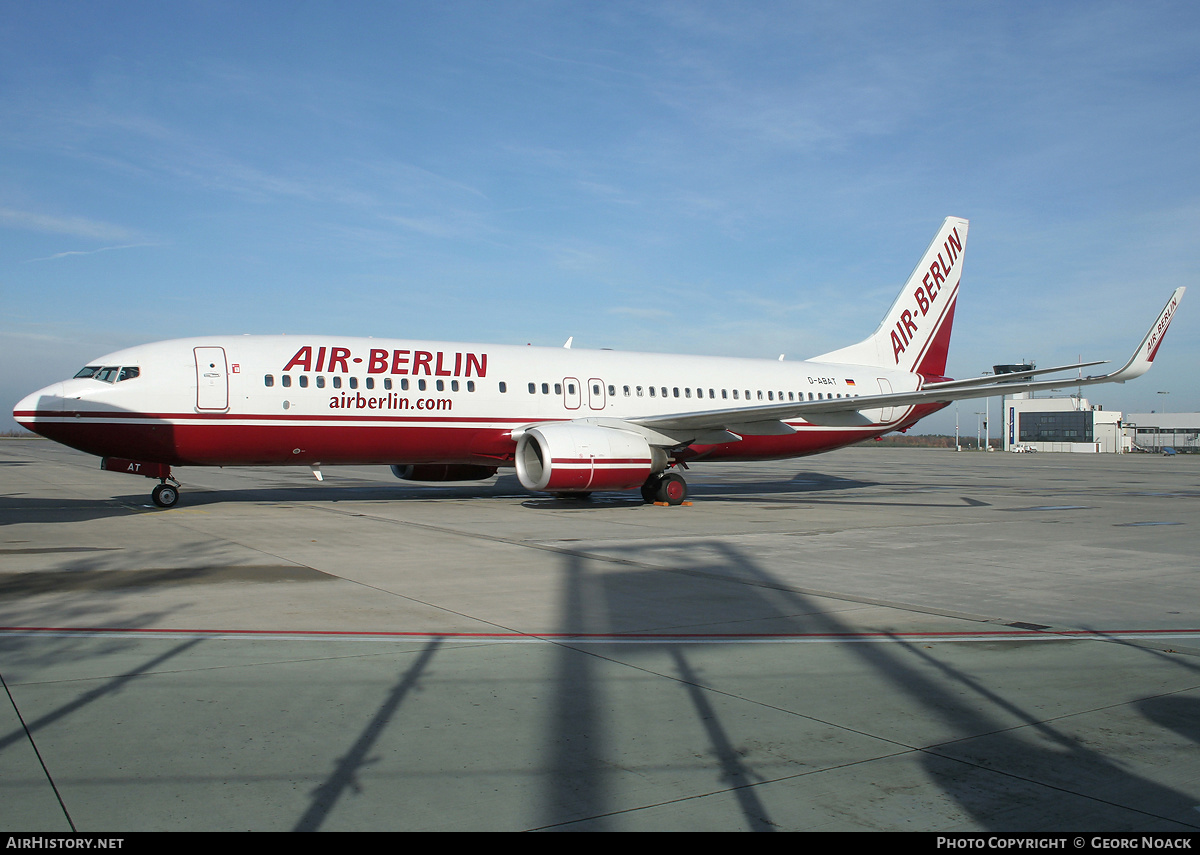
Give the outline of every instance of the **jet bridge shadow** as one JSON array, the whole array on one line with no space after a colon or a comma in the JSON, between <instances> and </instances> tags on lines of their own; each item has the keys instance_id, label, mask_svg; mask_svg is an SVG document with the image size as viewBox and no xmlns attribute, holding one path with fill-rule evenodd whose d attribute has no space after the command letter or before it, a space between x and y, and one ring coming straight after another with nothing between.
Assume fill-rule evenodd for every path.
<instances>
[{"instance_id":1,"label":"jet bridge shadow","mask_svg":"<svg viewBox=\"0 0 1200 855\"><path fill-rule=\"evenodd\" d=\"M371 718L344 754L338 758L333 771L310 794L310 805L294 826L293 831L318 831L346 792L360 791L359 773L373 762L371 752L384 732L392 723L407 697L418 688L422 676L426 671L441 643L436 639L429 642L401 674Z\"/></svg>"},{"instance_id":2,"label":"jet bridge shadow","mask_svg":"<svg viewBox=\"0 0 1200 855\"><path fill-rule=\"evenodd\" d=\"M899 695L956 736L937 744L911 746L930 779L983 829L998 830L1092 827L1116 793L1137 795L1123 807L1155 827L1196 829L1193 796L1138 775L1053 723L988 686L985 680L954 667L918 645L896 638L893 643L851 643L844 646L882 692ZM591 645L560 641L558 692L546 737L559 750L544 784L545 827L602 829L623 806L614 803L603 720L609 702L602 696L596 670L602 658ZM733 748L745 736L723 721L714 699L728 696L721 686L702 678L703 637L688 642L623 646L615 660L635 663L642 651L668 651L680 691L680 702L666 713L676 720L687 714L702 725L708 744L695 746L695 753L713 757L711 793L724 792L736 799L746 829L770 830L787 825L788 817L772 814L756 791L771 778ZM579 555L563 558L562 633L586 635L606 626L609 632L654 631L647 622L664 596L673 598L672 622L686 626L710 623L714 615L680 613L680 575L670 570L597 571L593 562ZM850 636L860 631L808 596L794 590L760 566L748 552L720 541L700 540L682 552L675 542L667 563L685 574L728 578L730 598L774 608L776 625L784 633ZM1187 717L1195 711L1195 701L1150 699L1138 705L1150 726L1159 721L1196 742L1198 733ZM635 562L650 559L657 547L640 545L606 551L613 558ZM819 691L798 668L793 680L808 692ZM1032 775L1012 786L993 786L1021 774ZM1043 800L1053 797L1058 813L1049 817ZM1030 770L1055 770L1041 781ZM804 716L802 697L790 713ZM1064 797L1062 790L1079 794L1076 802ZM875 695L882 714L890 705Z\"/></svg>"},{"instance_id":3,"label":"jet bridge shadow","mask_svg":"<svg viewBox=\"0 0 1200 855\"><path fill-rule=\"evenodd\" d=\"M643 545L561 555L560 620L554 638L553 696L546 713L540 812L532 828L601 830L622 827L617 817L630 808L617 781L627 763L616 762L618 734L613 732L607 712L615 701L604 692L616 667L640 670L653 659L656 675L673 682L680 693L660 714L677 723L690 718L705 741L689 748L689 758L706 757L712 779L702 792L707 797L724 795L736 804L744 829L766 831L787 827L790 817L774 813L760 788L801 773L759 768L736 747L749 737L721 715L735 695L705 676L705 650L723 641L700 634L677 641L693 627L722 625L742 613L768 619L781 635L853 636L862 630L768 572L749 552L718 540L701 539L689 544ZM1193 796L1140 775L988 684L987 679L958 668L924 647L894 635L889 643L846 643L843 648L861 667L882 715L890 707L886 695L899 696L952 735L935 743L906 745L929 780L981 828L998 831L1094 826L1114 802L1128 816L1142 816L1149 827L1195 829ZM384 730L403 721L405 700L439 651L432 642L407 662L387 695L312 796L312 804L295 828L319 829L343 793L352 788L372 746ZM1137 705L1148 726L1170 728L1195 743L1199 734L1188 718L1195 710L1195 701L1152 698ZM803 697L821 689L802 670L803 657L797 646L795 684L805 688L783 712L812 720ZM607 651L603 641L614 641L635 634L641 643ZM697 578L711 589L703 595L680 591ZM865 732L832 719L822 724L861 736ZM867 735L894 742L882 729ZM661 643L648 640L655 632L667 635ZM661 671L664 652L670 665L669 674ZM714 600L711 587L728 589Z\"/></svg>"}]
</instances>

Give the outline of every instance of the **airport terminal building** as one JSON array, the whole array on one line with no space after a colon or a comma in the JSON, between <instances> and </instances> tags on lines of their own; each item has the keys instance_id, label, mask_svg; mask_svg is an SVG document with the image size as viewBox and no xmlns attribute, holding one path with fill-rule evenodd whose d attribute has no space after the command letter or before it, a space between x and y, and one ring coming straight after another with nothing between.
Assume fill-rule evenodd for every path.
<instances>
[{"instance_id":1,"label":"airport terminal building","mask_svg":"<svg viewBox=\"0 0 1200 855\"><path fill-rule=\"evenodd\" d=\"M1135 413L1125 414L1123 429L1135 447L1142 450L1156 452L1166 447L1170 447L1180 452L1200 452L1200 413Z\"/></svg>"},{"instance_id":2,"label":"airport terminal building","mask_svg":"<svg viewBox=\"0 0 1200 855\"><path fill-rule=\"evenodd\" d=\"M1003 447L1007 452L1017 446L1043 451L1098 453L1118 453L1133 450L1122 430L1122 412L1103 409L1103 405L1094 405L1081 396L1053 398L1029 398L1025 394L1003 398Z\"/></svg>"},{"instance_id":3,"label":"airport terminal building","mask_svg":"<svg viewBox=\"0 0 1200 855\"><path fill-rule=\"evenodd\" d=\"M1003 449L1010 452L1017 446L1039 451L1098 453L1125 453L1135 451L1159 452L1167 446L1181 452L1200 451L1200 413L1146 413L1128 414L1094 405L1080 395L1051 398L1031 398L1023 394L1003 398Z\"/></svg>"}]
</instances>

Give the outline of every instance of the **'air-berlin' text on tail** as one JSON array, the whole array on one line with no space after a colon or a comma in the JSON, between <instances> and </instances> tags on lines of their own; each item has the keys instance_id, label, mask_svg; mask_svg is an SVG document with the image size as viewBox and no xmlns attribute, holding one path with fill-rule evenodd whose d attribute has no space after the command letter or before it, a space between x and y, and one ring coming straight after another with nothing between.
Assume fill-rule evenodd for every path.
<instances>
[{"instance_id":1,"label":"'air-berlin' text on tail","mask_svg":"<svg viewBox=\"0 0 1200 855\"><path fill-rule=\"evenodd\" d=\"M932 377L944 376L968 230L968 220L952 217L946 219L875 333L859 343L816 357L815 361L861 365L900 370Z\"/></svg>"}]
</instances>

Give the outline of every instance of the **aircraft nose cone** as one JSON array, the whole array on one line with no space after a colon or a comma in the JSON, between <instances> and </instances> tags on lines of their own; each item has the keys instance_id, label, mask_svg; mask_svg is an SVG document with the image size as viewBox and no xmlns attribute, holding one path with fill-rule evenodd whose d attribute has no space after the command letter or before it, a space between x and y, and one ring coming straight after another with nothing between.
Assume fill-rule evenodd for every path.
<instances>
[{"instance_id":1,"label":"aircraft nose cone","mask_svg":"<svg viewBox=\"0 0 1200 855\"><path fill-rule=\"evenodd\" d=\"M63 393L63 384L59 382L50 385L31 394L20 400L15 406L13 412L14 419L27 429L38 432L36 423L38 416L59 412L63 409L64 400Z\"/></svg>"}]
</instances>

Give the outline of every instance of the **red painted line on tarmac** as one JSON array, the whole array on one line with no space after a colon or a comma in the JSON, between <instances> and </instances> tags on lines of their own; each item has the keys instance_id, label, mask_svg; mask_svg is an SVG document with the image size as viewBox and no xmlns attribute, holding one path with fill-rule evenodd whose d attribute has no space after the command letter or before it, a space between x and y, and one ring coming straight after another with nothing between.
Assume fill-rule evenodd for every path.
<instances>
[{"instance_id":1,"label":"red painted line on tarmac","mask_svg":"<svg viewBox=\"0 0 1200 855\"><path fill-rule=\"evenodd\" d=\"M413 639L520 641L643 642L793 642L918 641L1042 640L1105 639L1139 637L1200 637L1200 629L1142 630L1003 630L961 632L855 633L724 633L700 634L605 633L436 632L402 631L198 629L172 628L71 627L9 626L0 628L0 634L122 634L148 636L218 636L247 637L264 636L306 638L376 638L400 640Z\"/></svg>"}]
</instances>

